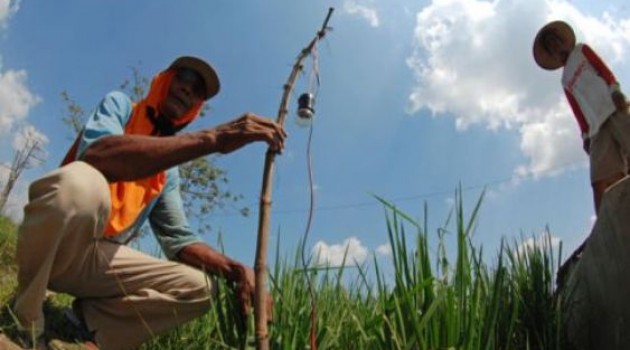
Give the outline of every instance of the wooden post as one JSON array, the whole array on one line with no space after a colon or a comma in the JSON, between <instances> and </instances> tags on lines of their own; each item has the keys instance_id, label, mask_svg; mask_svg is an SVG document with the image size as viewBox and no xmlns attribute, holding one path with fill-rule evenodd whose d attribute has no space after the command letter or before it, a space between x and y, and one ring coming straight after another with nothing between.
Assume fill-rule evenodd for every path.
<instances>
[{"instance_id":1,"label":"wooden post","mask_svg":"<svg viewBox=\"0 0 630 350\"><path fill-rule=\"evenodd\" d=\"M255 263L255 290L254 303L255 325L256 346L258 350L269 350L269 337L267 327L266 292L265 280L267 269L267 262L266 262L271 212L272 197L271 193L275 152L268 148L266 155L263 173L263 178L260 201L258 234ZM324 37L328 29L328 22L334 9L330 7L327 15L321 28L316 35L306 47L299 54L287 81L284 86L284 90L277 118L277 122L282 126L288 112L288 105L293 87L299 73L303 67L303 61L311 54L316 42Z\"/></svg>"}]
</instances>

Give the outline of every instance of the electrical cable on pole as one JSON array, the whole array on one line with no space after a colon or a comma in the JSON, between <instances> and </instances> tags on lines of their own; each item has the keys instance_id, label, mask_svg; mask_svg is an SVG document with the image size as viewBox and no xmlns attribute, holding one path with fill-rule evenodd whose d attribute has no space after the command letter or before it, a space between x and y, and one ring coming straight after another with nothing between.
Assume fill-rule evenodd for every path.
<instances>
[{"instance_id":1,"label":"electrical cable on pole","mask_svg":"<svg viewBox=\"0 0 630 350\"><path fill-rule=\"evenodd\" d=\"M271 198L271 188L275 155L275 151L268 149L266 152L260 201L259 221L255 263L254 267L255 273L255 284L254 307L256 348L259 350L269 350L269 338L267 326L266 294L265 280L267 269L267 247L268 243L270 220ZM287 81L284 86L284 90L278 114L277 121L282 126L288 112L288 105L293 87L299 73L303 67L303 61L311 54L317 42L323 38L329 29L328 23L334 9L331 6L321 28L317 33L315 37L299 54Z\"/></svg>"}]
</instances>

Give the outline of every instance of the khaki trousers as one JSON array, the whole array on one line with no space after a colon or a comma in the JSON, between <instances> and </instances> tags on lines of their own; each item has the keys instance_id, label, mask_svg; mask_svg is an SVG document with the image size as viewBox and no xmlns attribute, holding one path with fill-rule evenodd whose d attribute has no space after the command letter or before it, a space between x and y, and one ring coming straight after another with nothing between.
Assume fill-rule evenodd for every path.
<instances>
[{"instance_id":1,"label":"khaki trousers","mask_svg":"<svg viewBox=\"0 0 630 350\"><path fill-rule=\"evenodd\" d=\"M83 162L73 162L44 176L30 185L29 202L25 207L24 221L19 230L16 259L18 264L18 288L14 306L14 310L22 327L36 336L43 334L44 322L42 306L47 288L73 295L79 300L88 329L95 333L95 340L101 349L110 350L132 349L154 336L208 312L215 288L205 273L185 265L157 259L127 247L102 239L102 234L110 209L110 195L106 180L97 170Z\"/></svg>"},{"instance_id":2,"label":"khaki trousers","mask_svg":"<svg viewBox=\"0 0 630 350\"><path fill-rule=\"evenodd\" d=\"M604 122L596 134L592 137L590 147L590 163L591 183L609 179L615 177L628 174L628 157L630 157L630 113L616 111Z\"/></svg>"}]
</instances>

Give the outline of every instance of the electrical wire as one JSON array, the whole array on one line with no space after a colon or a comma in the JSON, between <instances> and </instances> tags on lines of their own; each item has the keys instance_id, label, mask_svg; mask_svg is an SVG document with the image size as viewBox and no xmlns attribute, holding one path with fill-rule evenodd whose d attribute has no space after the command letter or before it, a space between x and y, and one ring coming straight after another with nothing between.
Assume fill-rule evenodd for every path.
<instances>
[{"instance_id":1,"label":"electrical wire","mask_svg":"<svg viewBox=\"0 0 630 350\"><path fill-rule=\"evenodd\" d=\"M528 179L527 177L513 176L495 180L489 180L485 182L463 187L462 190L464 192L495 187L517 181L524 181ZM336 211L360 208L381 206L380 202L373 200L371 201L358 202L341 204L337 205L321 206L316 209L317 212ZM451 196L454 190L441 190L429 192L424 192L405 196L391 197L387 199L392 202L401 202L444 196ZM567 163L540 173L539 176L541 176L563 171L577 166L585 162L583 161L574 161L576 162ZM309 210L308 208L291 208L289 209L276 209L273 213L277 215L284 214L293 214L302 213ZM240 216L242 214L229 212L215 213L211 216L218 217ZM256 214L256 211L251 211L250 214Z\"/></svg>"},{"instance_id":2,"label":"electrical wire","mask_svg":"<svg viewBox=\"0 0 630 350\"><path fill-rule=\"evenodd\" d=\"M306 273L307 288L308 288L311 301L311 309L310 318L311 322L310 341L311 349L316 350L317 348L316 341L316 298L311 280L308 271L308 264L311 259L307 261L305 252L306 250L306 246L312 223L314 210L315 197L311 149L313 130L313 123L310 124L309 131L309 135L307 143L307 162L309 185L310 200L306 226L302 242L301 252L301 256L303 268Z\"/></svg>"},{"instance_id":3,"label":"electrical wire","mask_svg":"<svg viewBox=\"0 0 630 350\"><path fill-rule=\"evenodd\" d=\"M311 259L306 260L306 246L311 227L314 212L315 196L311 148L312 144L312 138L314 127L314 117L313 115L309 128L309 134L307 142L307 148L306 153L310 200L307 221L301 247L301 257L302 263L306 276L307 287L309 292L311 304L310 317L310 346L312 350L317 350L316 337L316 309L317 303L313 285L308 268L308 264ZM316 40L311 53L312 67L309 82L309 93L313 93L313 97L318 95L320 81L319 78L317 48L319 40Z\"/></svg>"}]
</instances>

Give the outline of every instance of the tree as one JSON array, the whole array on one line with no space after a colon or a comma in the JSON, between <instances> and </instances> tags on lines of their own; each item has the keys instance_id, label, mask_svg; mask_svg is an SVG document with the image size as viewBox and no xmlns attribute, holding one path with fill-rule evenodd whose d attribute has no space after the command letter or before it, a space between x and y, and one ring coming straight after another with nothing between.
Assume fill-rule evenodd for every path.
<instances>
[{"instance_id":1,"label":"tree","mask_svg":"<svg viewBox=\"0 0 630 350\"><path fill-rule=\"evenodd\" d=\"M226 171L215 164L216 156L205 156L183 164L179 167L180 173L182 199L187 216L198 229L203 233L209 232L212 228L207 216L220 208L233 207L242 215L247 216L249 212L248 208L236 206L243 197L239 194L234 194L225 188L229 182ZM67 91L62 91L61 97L65 105L62 120L73 132L73 140L80 133L87 117L85 110L77 101L73 99ZM119 89L123 91L135 102L141 100L147 93L150 81L146 76L141 73L137 66L131 68L131 78L124 80ZM209 105L205 105L201 113L202 118L207 111Z\"/></svg>"},{"instance_id":2,"label":"tree","mask_svg":"<svg viewBox=\"0 0 630 350\"><path fill-rule=\"evenodd\" d=\"M46 160L48 154L44 148L48 141L47 137L42 134L31 125L25 125L19 129L14 138L13 142L14 156L10 166L8 166L8 175L0 194L0 213L3 213L7 202L13 188L23 171L40 165Z\"/></svg>"}]
</instances>

